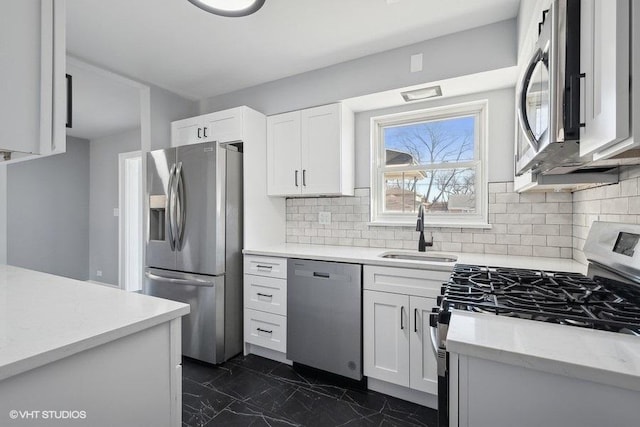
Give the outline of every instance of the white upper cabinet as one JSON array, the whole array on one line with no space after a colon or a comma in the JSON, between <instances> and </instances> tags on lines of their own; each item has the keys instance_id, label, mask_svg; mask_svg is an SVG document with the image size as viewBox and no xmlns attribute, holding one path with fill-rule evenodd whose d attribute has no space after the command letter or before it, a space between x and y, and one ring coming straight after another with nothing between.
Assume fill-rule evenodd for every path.
<instances>
[{"instance_id":1,"label":"white upper cabinet","mask_svg":"<svg viewBox=\"0 0 640 427\"><path fill-rule=\"evenodd\" d=\"M65 0L15 0L2 2L0 6L0 96L0 160L19 161L43 155L62 153L66 150L66 111L65 44Z\"/></svg>"},{"instance_id":2,"label":"white upper cabinet","mask_svg":"<svg viewBox=\"0 0 640 427\"><path fill-rule=\"evenodd\" d=\"M185 119L172 122L171 126L172 134L172 147L197 143L214 141L221 142L230 142L243 140L243 107L238 107L230 109Z\"/></svg>"},{"instance_id":3,"label":"white upper cabinet","mask_svg":"<svg viewBox=\"0 0 640 427\"><path fill-rule=\"evenodd\" d=\"M267 177L268 195L273 196L351 195L354 193L354 140L353 113L342 104L332 104L267 117Z\"/></svg>"},{"instance_id":4,"label":"white upper cabinet","mask_svg":"<svg viewBox=\"0 0 640 427\"><path fill-rule=\"evenodd\" d=\"M584 123L580 138L580 156L593 154L596 160L602 156L601 152L615 144L630 137L630 48L630 30L629 26L630 6L629 0L582 0L581 5L581 72L585 74L581 116Z\"/></svg>"}]
</instances>

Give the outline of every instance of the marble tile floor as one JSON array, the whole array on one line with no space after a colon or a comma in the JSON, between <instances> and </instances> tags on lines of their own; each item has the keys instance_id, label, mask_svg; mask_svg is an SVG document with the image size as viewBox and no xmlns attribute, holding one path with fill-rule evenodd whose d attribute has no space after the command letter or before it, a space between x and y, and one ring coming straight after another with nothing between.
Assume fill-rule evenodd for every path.
<instances>
[{"instance_id":1,"label":"marble tile floor","mask_svg":"<svg viewBox=\"0 0 640 427\"><path fill-rule=\"evenodd\" d=\"M436 411L382 394L358 388L352 384L315 371L294 369L290 366L253 355L245 356L240 355L221 365L215 366L184 358L183 363L183 427L244 426L314 426L322 427L341 426L411 426L436 427Z\"/></svg>"}]
</instances>

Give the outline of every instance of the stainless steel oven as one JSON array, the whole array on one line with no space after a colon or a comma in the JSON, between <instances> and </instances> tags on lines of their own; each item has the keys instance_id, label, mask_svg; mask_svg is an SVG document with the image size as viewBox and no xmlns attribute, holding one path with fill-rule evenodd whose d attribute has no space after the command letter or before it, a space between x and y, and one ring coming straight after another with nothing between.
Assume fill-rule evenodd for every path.
<instances>
[{"instance_id":1,"label":"stainless steel oven","mask_svg":"<svg viewBox=\"0 0 640 427\"><path fill-rule=\"evenodd\" d=\"M518 175L530 170L542 172L560 164L577 162L579 154L580 102L580 0L554 0L549 9L544 12L538 26L539 37L528 62L518 82L516 101L517 116L519 127L515 153L516 171Z\"/></svg>"}]
</instances>

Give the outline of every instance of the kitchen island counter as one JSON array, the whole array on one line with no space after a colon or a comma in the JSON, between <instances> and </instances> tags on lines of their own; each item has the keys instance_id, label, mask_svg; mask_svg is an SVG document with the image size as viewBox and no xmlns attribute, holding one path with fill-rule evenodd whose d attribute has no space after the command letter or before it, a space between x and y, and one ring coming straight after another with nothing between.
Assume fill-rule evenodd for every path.
<instances>
[{"instance_id":1,"label":"kitchen island counter","mask_svg":"<svg viewBox=\"0 0 640 427\"><path fill-rule=\"evenodd\" d=\"M6 265L0 265L0 380L117 339L188 314L189 306L185 304L138 294L80 281Z\"/></svg>"},{"instance_id":2,"label":"kitchen island counter","mask_svg":"<svg viewBox=\"0 0 640 427\"><path fill-rule=\"evenodd\" d=\"M0 265L0 426L24 425L49 427L70 425L98 427L117 425L147 425L174 427L181 425L181 316L189 313L189 305L10 266Z\"/></svg>"}]
</instances>

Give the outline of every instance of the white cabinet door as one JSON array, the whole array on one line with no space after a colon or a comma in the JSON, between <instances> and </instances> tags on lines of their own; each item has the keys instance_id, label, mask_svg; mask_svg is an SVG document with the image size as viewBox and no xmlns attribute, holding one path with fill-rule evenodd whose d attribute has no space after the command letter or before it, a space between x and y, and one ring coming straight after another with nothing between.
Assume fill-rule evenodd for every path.
<instances>
[{"instance_id":1,"label":"white cabinet door","mask_svg":"<svg viewBox=\"0 0 640 427\"><path fill-rule=\"evenodd\" d=\"M22 0L18 1L2 2L0 6L0 103L0 151L11 151L11 161L30 158L30 155L48 155L66 152L66 84L65 71L66 67L65 30L65 0Z\"/></svg>"},{"instance_id":2,"label":"white cabinet door","mask_svg":"<svg viewBox=\"0 0 640 427\"><path fill-rule=\"evenodd\" d=\"M341 153L340 116L340 104L335 104L301 110L301 140L302 194L341 194Z\"/></svg>"},{"instance_id":3,"label":"white cabinet door","mask_svg":"<svg viewBox=\"0 0 640 427\"><path fill-rule=\"evenodd\" d=\"M364 290L363 295L363 319L364 375L370 377L407 387L409 386L409 340L410 328L408 316L409 304L409 297L404 295Z\"/></svg>"},{"instance_id":4,"label":"white cabinet door","mask_svg":"<svg viewBox=\"0 0 640 427\"><path fill-rule=\"evenodd\" d=\"M302 179L302 174L300 166L300 112L296 111L273 116L267 117L267 187L269 196L276 196L299 195L301 191Z\"/></svg>"},{"instance_id":5,"label":"white cabinet door","mask_svg":"<svg viewBox=\"0 0 640 427\"><path fill-rule=\"evenodd\" d=\"M201 116L203 142L215 141L220 142L224 142L239 141L243 139L242 130L242 107L238 107Z\"/></svg>"},{"instance_id":6,"label":"white cabinet door","mask_svg":"<svg viewBox=\"0 0 640 427\"><path fill-rule=\"evenodd\" d=\"M596 154L600 151L630 136L629 94L630 90L629 61L629 0L604 1L600 0L582 0L581 5L581 70L585 75L585 89L582 94L584 109L582 115L585 126L582 130L580 138L580 155Z\"/></svg>"},{"instance_id":7,"label":"white cabinet door","mask_svg":"<svg viewBox=\"0 0 640 427\"><path fill-rule=\"evenodd\" d=\"M431 343L430 332L429 317L431 313L431 309L436 306L436 300L433 298L427 298L410 296L410 318L411 333L410 340L410 388L433 394L437 394L437 360Z\"/></svg>"},{"instance_id":8,"label":"white cabinet door","mask_svg":"<svg viewBox=\"0 0 640 427\"><path fill-rule=\"evenodd\" d=\"M202 135L202 129L201 122L199 117L194 117L186 119L172 122L171 124L172 132L171 144L174 147L203 142Z\"/></svg>"}]
</instances>

